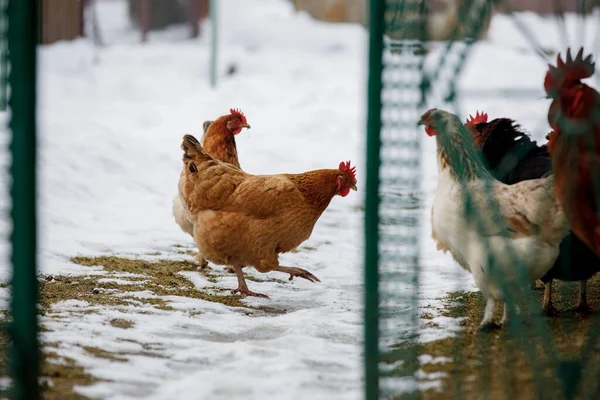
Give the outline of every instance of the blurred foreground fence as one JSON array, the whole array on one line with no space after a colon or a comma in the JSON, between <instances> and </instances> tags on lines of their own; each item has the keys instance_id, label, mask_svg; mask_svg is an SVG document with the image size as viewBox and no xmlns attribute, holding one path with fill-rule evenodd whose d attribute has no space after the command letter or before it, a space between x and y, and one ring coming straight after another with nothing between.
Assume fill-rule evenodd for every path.
<instances>
[{"instance_id":1,"label":"blurred foreground fence","mask_svg":"<svg viewBox=\"0 0 600 400\"><path fill-rule=\"evenodd\" d=\"M37 313L36 181L36 57L38 6L37 0L25 0L13 1L1 0L0 5L0 52L2 59L0 70L0 100L5 101L7 92L9 110L8 129L10 136L10 186L12 231L11 235L12 249L11 253L12 275L10 283L11 301L8 315L2 315L7 323L0 333L0 373L5 372L8 361L10 376L10 399L36 399L40 397L38 377L39 373L39 359Z\"/></svg>"},{"instance_id":2,"label":"blurred foreground fence","mask_svg":"<svg viewBox=\"0 0 600 400\"><path fill-rule=\"evenodd\" d=\"M595 315L547 318L542 316L539 296L532 290L506 292L508 285L502 286L513 305L519 305L521 312L501 333L488 334L469 331L458 332L455 337L424 343L420 338L424 326L418 297L425 277L420 262L421 230L431 231L421 220L424 199L422 191L421 137L425 134L416 126L422 113L433 106L456 112L458 105L457 79L468 58L471 46L482 34L489 21L493 6L501 6L511 15L526 44L541 58L547 58L534 33L516 17L508 1L466 0L461 2L452 40L434 45L442 53L431 68L425 68L425 59L432 46L427 26L430 10L428 2L404 0L370 0L370 23L367 142L367 173L365 219L365 399L521 399L600 398L600 344L600 319ZM485 304L479 294L462 293L447 302L449 316L477 319ZM564 27L564 13L560 2L545 2L554 5L553 12L559 31ZM499 92L495 95L507 101L516 93L531 95L526 88L514 87ZM581 16L589 10L587 2L577 2ZM426 362L437 357L443 359L436 369ZM439 104L430 104L433 97ZM521 266L516 258L513 265Z\"/></svg>"}]
</instances>

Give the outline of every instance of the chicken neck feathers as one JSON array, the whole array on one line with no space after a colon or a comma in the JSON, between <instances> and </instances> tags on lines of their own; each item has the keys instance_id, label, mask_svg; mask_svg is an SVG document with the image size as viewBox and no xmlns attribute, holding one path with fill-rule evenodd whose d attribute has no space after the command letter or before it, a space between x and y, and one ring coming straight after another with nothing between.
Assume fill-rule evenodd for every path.
<instances>
[{"instance_id":1,"label":"chicken neck feathers","mask_svg":"<svg viewBox=\"0 0 600 400\"><path fill-rule=\"evenodd\" d=\"M462 124L458 118L454 114L445 113L443 116L436 119L436 125L437 129L440 133L436 135L439 162L442 169L448 168L453 179L459 182L465 182L477 179L490 180L494 180L493 175L489 171L480 153L475 150L472 138L466 127Z\"/></svg>"},{"instance_id":2,"label":"chicken neck feathers","mask_svg":"<svg viewBox=\"0 0 600 400\"><path fill-rule=\"evenodd\" d=\"M203 149L215 159L231 164L238 168L241 168L239 162L235 137L227 128L227 121L221 118L219 118L209 124L202 138L201 142Z\"/></svg>"}]
</instances>

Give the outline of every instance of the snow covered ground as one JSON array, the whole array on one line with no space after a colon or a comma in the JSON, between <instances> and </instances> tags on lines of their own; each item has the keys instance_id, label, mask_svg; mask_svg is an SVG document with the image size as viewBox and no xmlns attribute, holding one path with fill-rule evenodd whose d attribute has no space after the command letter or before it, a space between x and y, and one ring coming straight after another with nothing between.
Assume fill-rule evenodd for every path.
<instances>
[{"instance_id":1,"label":"snow covered ground","mask_svg":"<svg viewBox=\"0 0 600 400\"><path fill-rule=\"evenodd\" d=\"M264 282L249 281L250 288L271 295L271 300L248 298L243 301L250 305L266 305L277 312L267 313L182 297L167 298L175 312L146 307L90 308L87 303L75 300L59 303L43 321L49 331L43 334L44 340L60 344L55 352L74 359L102 382L76 390L92 398L215 399L359 399L362 392L362 204L364 185L364 146L368 34L362 26L318 23L302 13L295 14L291 2L280 0L223 0L220 4L219 84L215 90L209 86L209 35L189 41L185 26L151 34L148 44L139 45L139 34L128 25L125 1L98 1L98 16L107 46L98 48L87 39L41 47L40 51L39 82L40 191L41 273L56 275L89 275L101 273L99 267L83 267L68 261L73 256L117 255L145 259L190 259L176 250L178 244L193 250L193 243L172 220L171 203L181 167L180 141L184 133L202 134L202 122L227 113L230 107L241 107L253 128L236 137L242 168L251 173L301 172L309 169L332 168L347 159L358 165L358 191L345 198L335 198L316 226L312 237L295 253L281 255L282 264L306 268L320 278L322 283L266 281L262 274L247 272ZM507 17L493 19L489 40L475 45L458 87L471 95L461 99L461 112L470 113L482 108L492 116L512 116L540 140L548 132L545 117L547 106L541 88L546 65L532 52ZM429 236L429 210L436 183L435 144L423 134L423 180L421 256L422 273L419 294L422 307L437 307L444 293L458 289L474 289L472 278L436 249ZM547 49L564 49L554 22L526 14L521 16ZM511 99L480 93L510 87L538 90L538 97ZM83 347L128 353L124 361L96 357ZM443 328L427 332L426 341L449 333L457 322L434 318ZM209 284L199 272L184 273L199 289ZM235 288L235 276L220 274L217 286ZM131 321L134 326L125 330L108 323L115 318ZM593 41L595 31L591 20L585 38ZM433 67L440 51L432 51L427 63ZM5 281L10 271L1 263L0 275ZM231 65L238 67L232 76L225 74ZM576 21L574 16L567 21L572 32ZM0 226L6 237L7 223ZM269 277L286 278L270 272Z\"/></svg>"}]
</instances>

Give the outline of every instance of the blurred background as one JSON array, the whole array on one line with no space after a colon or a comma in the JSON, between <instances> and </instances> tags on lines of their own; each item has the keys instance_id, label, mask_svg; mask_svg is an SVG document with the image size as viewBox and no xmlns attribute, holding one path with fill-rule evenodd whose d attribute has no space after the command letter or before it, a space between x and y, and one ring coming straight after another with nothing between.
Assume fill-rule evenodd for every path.
<instances>
[{"instance_id":1,"label":"blurred background","mask_svg":"<svg viewBox=\"0 0 600 400\"><path fill-rule=\"evenodd\" d=\"M70 40L84 36L92 38L98 45L106 42L104 36L111 36L111 32L118 28L125 28L119 22L139 31L141 41L147 40L148 32L159 30L175 25L189 25L189 38L207 33L201 31L199 24L208 17L209 7L209 0L130 0L126 1L114 0L66 0L59 2L48 0L41 0L41 43L48 44L61 40ZM367 25L368 18L367 13L368 7L367 0L290 0L296 11L305 12L313 18L330 23L355 23ZM558 2L558 8L552 1L534 0L507 0L499 3L494 12L505 13L509 11L527 11L542 15L553 15L559 12L581 12L582 6L587 13L599 5L598 0L582 1L568 1ZM464 0L433 0L427 2L430 18L428 26L430 40L449 40L453 25L457 22L457 12ZM491 14L486 17L489 25ZM111 14L111 7L115 14Z\"/></svg>"}]
</instances>

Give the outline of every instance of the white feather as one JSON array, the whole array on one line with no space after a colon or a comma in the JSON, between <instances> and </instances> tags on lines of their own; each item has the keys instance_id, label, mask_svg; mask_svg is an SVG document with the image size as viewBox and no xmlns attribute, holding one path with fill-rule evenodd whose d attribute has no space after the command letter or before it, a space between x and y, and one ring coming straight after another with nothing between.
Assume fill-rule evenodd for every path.
<instances>
[{"instance_id":1,"label":"white feather","mask_svg":"<svg viewBox=\"0 0 600 400\"><path fill-rule=\"evenodd\" d=\"M458 263L473 274L476 284L488 300L482 326L491 324L496 301L504 301L501 280L511 284L528 282L521 280L521 273L530 281L538 279L545 275L553 265L558 255L558 246L568 229L567 223L554 195L554 186L552 177L528 181L509 186L496 181L474 180L463 185L455 180L450 172L450 168L438 160L439 176L432 211L432 234L440 249L450 252ZM498 210L502 221L517 219L531 222L530 227L540 227L536 232L534 228L529 235L525 232L515 232L510 230L493 220L492 216ZM478 210L479 226L465 214L465 196L468 192L472 196L474 207ZM487 182L498 206L497 210L493 210L488 206ZM488 261L488 250L495 261L499 271L492 271ZM505 303L504 323L508 316ZM517 259L510 258L510 248Z\"/></svg>"}]
</instances>

